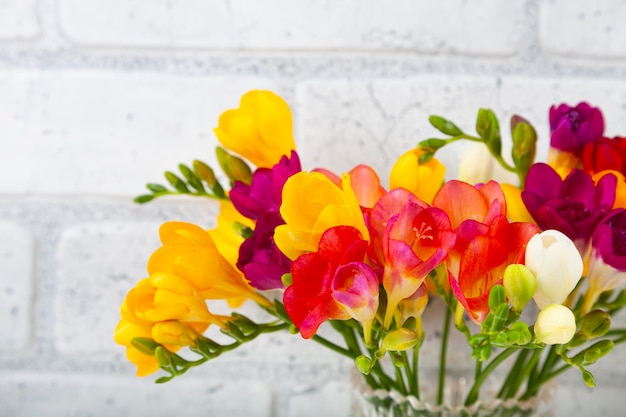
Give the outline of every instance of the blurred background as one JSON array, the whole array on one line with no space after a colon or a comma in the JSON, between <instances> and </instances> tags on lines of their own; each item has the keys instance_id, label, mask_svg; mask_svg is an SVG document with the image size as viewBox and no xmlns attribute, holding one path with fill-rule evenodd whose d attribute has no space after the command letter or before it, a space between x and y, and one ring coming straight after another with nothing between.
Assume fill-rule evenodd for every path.
<instances>
[{"instance_id":1,"label":"blurred background","mask_svg":"<svg viewBox=\"0 0 626 417\"><path fill-rule=\"evenodd\" d=\"M350 363L297 336L276 333L162 386L151 377L139 379L112 337L124 295L145 273L146 260L158 244L158 225L167 220L185 220L210 228L218 209L211 201L168 198L140 206L131 202L147 182L164 182L162 172L199 158L215 166L213 129L221 112L238 106L240 95L251 89L271 89L286 99L293 111L295 134L304 169L324 166L339 172L362 162L376 168L384 181L394 159L419 141L437 134L428 124L429 114L443 115L471 132L479 107L491 108L499 116L506 140L510 115L523 114L539 132L538 159L546 159L548 140L548 108L553 104L586 101L604 110L607 136L626 135L626 1L620 0L448 0L437 2L354 0L325 1L319 0L1 0L0 5L0 369L0 416L159 416L350 417ZM626 349L622 346L607 360L592 367L599 387L589 390L574 370L559 379L555 416L623 415L626 378ZM453 178L464 145L441 156Z\"/></svg>"}]
</instances>

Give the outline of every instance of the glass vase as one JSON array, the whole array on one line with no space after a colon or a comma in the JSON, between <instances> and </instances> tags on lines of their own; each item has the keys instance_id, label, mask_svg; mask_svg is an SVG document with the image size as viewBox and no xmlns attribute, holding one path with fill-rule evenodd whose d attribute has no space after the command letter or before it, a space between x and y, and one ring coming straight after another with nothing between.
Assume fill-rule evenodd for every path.
<instances>
[{"instance_id":1,"label":"glass vase","mask_svg":"<svg viewBox=\"0 0 626 417\"><path fill-rule=\"evenodd\" d=\"M441 404L437 400L436 389L438 378L437 371L427 372L421 390L421 399L411 396L404 396L396 391L374 390L367 385L361 375L355 372L353 379L352 408L352 417L553 417L552 400L555 390L554 382L546 384L539 392L537 396L524 400L517 398L502 400L497 398L497 387L501 381L494 377L489 379L483 386L479 400L471 406L464 406L463 402L470 388L470 381L466 376L465 372L448 371L446 375L446 386Z\"/></svg>"},{"instance_id":2,"label":"glass vase","mask_svg":"<svg viewBox=\"0 0 626 417\"><path fill-rule=\"evenodd\" d=\"M439 395L439 369L442 352L442 325L447 308L440 299L431 300L423 316L425 339L419 351L419 399L413 395L405 396L396 391L374 390L367 385L363 376L355 369L352 377L353 389L353 417L504 417L553 417L552 401L557 385L554 381L544 384L536 396L523 401L518 398L503 400L497 398L515 357L510 357L485 379L481 386L478 401L470 406L464 406L465 400L472 387L475 376L475 361L471 356L472 352L465 336L460 332L450 331L446 352L445 379L443 392ZM389 358L385 357L382 365L388 375L394 375L394 370ZM474 325L468 321L467 326ZM438 401L441 394L442 400Z\"/></svg>"}]
</instances>

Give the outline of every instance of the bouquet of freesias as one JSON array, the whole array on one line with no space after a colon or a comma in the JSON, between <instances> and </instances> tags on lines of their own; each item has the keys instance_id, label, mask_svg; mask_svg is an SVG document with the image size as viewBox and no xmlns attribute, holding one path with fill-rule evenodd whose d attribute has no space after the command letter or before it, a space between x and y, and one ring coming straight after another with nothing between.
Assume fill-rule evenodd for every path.
<instances>
[{"instance_id":1,"label":"bouquet of freesias","mask_svg":"<svg viewBox=\"0 0 626 417\"><path fill-rule=\"evenodd\" d=\"M226 189L209 166L199 160L179 165L180 174L165 172L168 185L148 184L149 193L136 198L140 204L161 196L182 194L219 200L221 209L214 229L183 222L165 222L159 230L162 245L148 258L148 275L129 291L121 307L121 319L115 331L115 341L126 347L127 358L136 365L139 377L163 370L156 382L164 382L266 333L289 330L353 360L368 386L420 398L420 348L424 339L423 312L436 297L446 306L443 321L439 380L428 384L437 385L441 403L446 371L446 346L450 329L465 335L477 367L464 403L469 406L480 400L481 384L503 363L507 368L497 399L532 398L545 383L572 367L579 370L586 385L595 385L588 367L626 340L626 329L611 328L611 317L626 305L626 178L626 138L606 138L602 112L587 104L553 106L550 110L550 150L548 163L535 163L536 132L527 120L515 115L511 120L512 153L503 157L499 121L491 110L479 109L474 134L467 133L442 116L431 116L429 121L443 136L422 141L395 161L386 188L372 168L362 164L343 174L323 168L302 171L292 132L291 112L285 101L270 91L251 91L242 97L239 109L224 111L214 132L222 146L216 152ZM519 179L519 184L502 184L489 179L476 183L444 179L445 168L435 157L447 144L461 140L483 143L493 159ZM268 313L266 321L258 322L235 310L248 299ZM211 300L226 300L233 313L222 316L211 311ZM205 335L209 326L217 326L228 338L228 344ZM338 338L321 337L317 328L328 321Z\"/></svg>"}]
</instances>

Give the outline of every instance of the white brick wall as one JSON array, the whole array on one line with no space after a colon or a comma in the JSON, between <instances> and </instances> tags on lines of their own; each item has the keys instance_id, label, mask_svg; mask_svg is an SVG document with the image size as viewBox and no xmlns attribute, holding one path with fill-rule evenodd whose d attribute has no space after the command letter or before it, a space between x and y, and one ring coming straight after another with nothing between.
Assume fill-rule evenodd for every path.
<instances>
[{"instance_id":1,"label":"white brick wall","mask_svg":"<svg viewBox=\"0 0 626 417\"><path fill-rule=\"evenodd\" d=\"M251 88L271 88L286 98L293 110L295 132L305 169L321 165L341 172L361 162L375 166L384 181L395 158L408 147L436 133L428 124L427 115L440 113L471 131L479 107L491 107L500 116L505 138L509 117L516 112L532 121L540 135L539 158L546 156L548 106L555 103L587 100L604 109L608 135L626 134L626 77L625 2L621 0L581 1L543 0L357 1L233 0L225 3L196 0L0 0L0 297L0 416L71 415L116 416L158 416L349 417L350 363L320 347L285 333L268 336L164 386L136 378L122 351L111 339L123 294L145 274L145 262L158 243L158 225L165 220L186 220L209 226L215 221L216 205L193 199L169 199L138 207L129 201L149 182L162 182L162 172L197 157L214 164L212 130L221 111L237 106L240 95ZM555 417L619 416L624 404L620 394L626 381L626 348L621 345L612 361L596 365L598 386L591 394L573 370L559 380ZM463 145L443 157L453 178ZM250 315L260 314L246 306Z\"/></svg>"}]
</instances>

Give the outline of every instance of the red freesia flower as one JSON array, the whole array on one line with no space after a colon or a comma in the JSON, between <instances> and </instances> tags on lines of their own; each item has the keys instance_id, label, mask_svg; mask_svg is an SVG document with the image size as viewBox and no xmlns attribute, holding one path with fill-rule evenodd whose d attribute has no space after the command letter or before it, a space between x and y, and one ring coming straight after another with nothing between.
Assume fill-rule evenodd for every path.
<instances>
[{"instance_id":1,"label":"red freesia flower","mask_svg":"<svg viewBox=\"0 0 626 417\"><path fill-rule=\"evenodd\" d=\"M373 306L369 299L379 294L373 294L371 278L376 276L371 267L364 263L368 243L356 228L349 226L338 226L329 229L322 235L317 251L299 256L291 265L292 283L285 291L283 299L287 313L304 338L311 338L323 322L330 319L345 320L351 317L350 313L341 303L357 310L364 306ZM362 301L356 300L357 296Z\"/></svg>"},{"instance_id":2,"label":"red freesia flower","mask_svg":"<svg viewBox=\"0 0 626 417\"><path fill-rule=\"evenodd\" d=\"M390 218L384 234L382 243L383 247L384 267L382 282L387 294L387 309L383 325L385 329L389 327L393 313L401 300L412 296L424 281L429 272L445 259L450 248L454 245L455 239L448 216L442 209L431 207L424 207L417 203L409 202L403 206L399 213Z\"/></svg>"},{"instance_id":3,"label":"red freesia flower","mask_svg":"<svg viewBox=\"0 0 626 417\"><path fill-rule=\"evenodd\" d=\"M619 138L611 139L603 137L588 143L583 147L582 154L583 169L587 172L592 174L607 170L613 170L624 173L626 166L626 138Z\"/></svg>"},{"instance_id":4,"label":"red freesia flower","mask_svg":"<svg viewBox=\"0 0 626 417\"><path fill-rule=\"evenodd\" d=\"M522 262L527 242L534 235L540 231L533 223L509 223L505 215L497 215L489 225L472 220L465 220L457 230L457 242L453 250L458 257L458 269L454 268L449 276L451 287L456 297L475 322L479 323L483 321L489 311L488 300L489 294L494 285L501 283L504 272L507 266Z\"/></svg>"}]
</instances>

